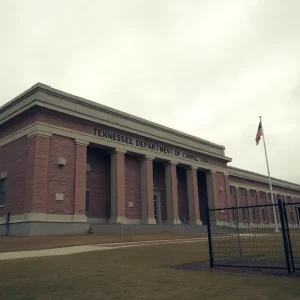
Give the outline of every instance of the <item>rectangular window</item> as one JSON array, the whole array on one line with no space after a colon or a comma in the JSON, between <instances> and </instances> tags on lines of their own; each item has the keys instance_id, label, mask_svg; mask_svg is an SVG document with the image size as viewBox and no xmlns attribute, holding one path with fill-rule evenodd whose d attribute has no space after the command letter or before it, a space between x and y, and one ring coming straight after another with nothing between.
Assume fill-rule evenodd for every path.
<instances>
[{"instance_id":1,"label":"rectangular window","mask_svg":"<svg viewBox=\"0 0 300 300\"><path fill-rule=\"evenodd\" d=\"M254 198L255 196L255 190L250 190L251 192L251 197Z\"/></svg>"},{"instance_id":2,"label":"rectangular window","mask_svg":"<svg viewBox=\"0 0 300 300\"><path fill-rule=\"evenodd\" d=\"M262 199L266 198L264 197L265 193L261 191L260 194L260 198Z\"/></svg>"},{"instance_id":3,"label":"rectangular window","mask_svg":"<svg viewBox=\"0 0 300 300\"><path fill-rule=\"evenodd\" d=\"M269 195L269 200L271 200L271 193L267 194Z\"/></svg>"},{"instance_id":4,"label":"rectangular window","mask_svg":"<svg viewBox=\"0 0 300 300\"><path fill-rule=\"evenodd\" d=\"M262 208L262 217L265 222L266 218L265 208Z\"/></svg>"},{"instance_id":5,"label":"rectangular window","mask_svg":"<svg viewBox=\"0 0 300 300\"><path fill-rule=\"evenodd\" d=\"M234 221L236 217L235 213L235 209L234 206L230 207L232 208L232 215Z\"/></svg>"},{"instance_id":6,"label":"rectangular window","mask_svg":"<svg viewBox=\"0 0 300 300\"><path fill-rule=\"evenodd\" d=\"M242 208L242 215L243 221L246 221L247 219L246 209L244 208Z\"/></svg>"},{"instance_id":7,"label":"rectangular window","mask_svg":"<svg viewBox=\"0 0 300 300\"><path fill-rule=\"evenodd\" d=\"M293 202L291 200L291 196L287 196L287 202L289 203Z\"/></svg>"},{"instance_id":8,"label":"rectangular window","mask_svg":"<svg viewBox=\"0 0 300 300\"><path fill-rule=\"evenodd\" d=\"M89 210L90 202L90 191L86 191L86 212L90 211Z\"/></svg>"},{"instance_id":9,"label":"rectangular window","mask_svg":"<svg viewBox=\"0 0 300 300\"><path fill-rule=\"evenodd\" d=\"M0 205L4 205L6 197L6 178L4 178L0 180Z\"/></svg>"},{"instance_id":10,"label":"rectangular window","mask_svg":"<svg viewBox=\"0 0 300 300\"><path fill-rule=\"evenodd\" d=\"M290 216L291 222L295 223L294 222L294 213L292 212L290 212Z\"/></svg>"},{"instance_id":11,"label":"rectangular window","mask_svg":"<svg viewBox=\"0 0 300 300\"><path fill-rule=\"evenodd\" d=\"M252 208L252 210L253 220L256 221L257 219L256 212L256 208Z\"/></svg>"},{"instance_id":12,"label":"rectangular window","mask_svg":"<svg viewBox=\"0 0 300 300\"><path fill-rule=\"evenodd\" d=\"M246 189L244 188L240 188L240 194L241 196L245 196L246 194Z\"/></svg>"},{"instance_id":13,"label":"rectangular window","mask_svg":"<svg viewBox=\"0 0 300 300\"><path fill-rule=\"evenodd\" d=\"M274 223L275 223L275 221L273 207L270 207L271 222ZM275 208L275 214L276 212L276 206Z\"/></svg>"},{"instance_id":14,"label":"rectangular window","mask_svg":"<svg viewBox=\"0 0 300 300\"><path fill-rule=\"evenodd\" d=\"M234 195L234 189L236 189L232 186L230 186L230 194L233 195Z\"/></svg>"}]
</instances>

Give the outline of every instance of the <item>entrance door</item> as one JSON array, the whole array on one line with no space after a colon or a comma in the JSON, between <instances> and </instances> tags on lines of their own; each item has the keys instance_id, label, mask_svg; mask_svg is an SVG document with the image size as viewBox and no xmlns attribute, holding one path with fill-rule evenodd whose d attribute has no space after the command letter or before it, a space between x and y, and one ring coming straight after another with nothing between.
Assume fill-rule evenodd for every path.
<instances>
[{"instance_id":1,"label":"entrance door","mask_svg":"<svg viewBox=\"0 0 300 300\"><path fill-rule=\"evenodd\" d=\"M154 217L156 221L156 224L161 224L161 206L160 193L158 192L154 192Z\"/></svg>"}]
</instances>

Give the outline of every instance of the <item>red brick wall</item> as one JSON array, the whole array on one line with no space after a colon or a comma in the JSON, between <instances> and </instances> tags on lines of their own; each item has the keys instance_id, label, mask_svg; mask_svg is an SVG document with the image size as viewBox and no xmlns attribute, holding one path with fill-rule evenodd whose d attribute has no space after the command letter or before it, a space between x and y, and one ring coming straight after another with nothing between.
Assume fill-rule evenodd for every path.
<instances>
[{"instance_id":1,"label":"red brick wall","mask_svg":"<svg viewBox=\"0 0 300 300\"><path fill-rule=\"evenodd\" d=\"M38 109L32 109L29 111L25 112L17 117L12 119L5 123L1 125L0 138L1 139L19 130L20 130L37 121L39 117Z\"/></svg>"},{"instance_id":2,"label":"red brick wall","mask_svg":"<svg viewBox=\"0 0 300 300\"><path fill-rule=\"evenodd\" d=\"M165 168L164 164L155 162L153 162L153 174L154 188L157 188L161 190L161 214L162 220L167 220L167 216L166 199L166 193L165 188L166 190L165 179Z\"/></svg>"},{"instance_id":3,"label":"red brick wall","mask_svg":"<svg viewBox=\"0 0 300 300\"><path fill-rule=\"evenodd\" d=\"M87 173L87 188L90 192L90 203L89 210L87 216L91 218L109 218L110 214L110 205L111 201L110 199L111 195L110 191L111 187L111 161L109 153L106 151L101 151L98 149L88 147L87 152L87 162L90 164L91 168Z\"/></svg>"},{"instance_id":4,"label":"red brick wall","mask_svg":"<svg viewBox=\"0 0 300 300\"><path fill-rule=\"evenodd\" d=\"M228 206L227 202L226 185L225 178L223 173L217 172L216 175L216 187L217 200L215 204L215 208L221 208L226 207ZM222 191L220 191L220 188L222 188Z\"/></svg>"},{"instance_id":5,"label":"red brick wall","mask_svg":"<svg viewBox=\"0 0 300 300\"><path fill-rule=\"evenodd\" d=\"M74 214L74 208L75 190L74 186L75 180L75 172L76 150L76 145L74 139L67 138L54 135L50 139L49 152L48 175L48 194L47 213L66 214ZM66 158L66 165L61 167L58 166L58 157ZM64 201L56 200L56 193L64 193Z\"/></svg>"},{"instance_id":6,"label":"red brick wall","mask_svg":"<svg viewBox=\"0 0 300 300\"><path fill-rule=\"evenodd\" d=\"M178 206L179 212L179 219L184 220L185 215L186 217L189 216L188 196L187 187L187 182L186 171L184 168L178 167L177 168L177 175L178 183L177 187L178 191L178 198L179 202Z\"/></svg>"},{"instance_id":7,"label":"red brick wall","mask_svg":"<svg viewBox=\"0 0 300 300\"><path fill-rule=\"evenodd\" d=\"M28 149L29 141L25 136L9 144L0 147L0 173L7 170L6 187L6 201L4 207L0 208L0 216L3 216L3 214L9 212L12 214L22 214L24 209L24 205L26 186L26 176L28 156Z\"/></svg>"},{"instance_id":8,"label":"red brick wall","mask_svg":"<svg viewBox=\"0 0 300 300\"><path fill-rule=\"evenodd\" d=\"M138 157L127 155L125 155L125 216L129 219L141 219L141 192L140 165L140 161ZM133 207L129 207L129 202L133 202Z\"/></svg>"},{"instance_id":9,"label":"red brick wall","mask_svg":"<svg viewBox=\"0 0 300 300\"><path fill-rule=\"evenodd\" d=\"M49 149L50 139L46 137L39 136L35 136L30 138L28 142L28 158L26 180L26 186L25 199L24 212L45 213L47 205L47 198L48 176L48 165Z\"/></svg>"}]
</instances>

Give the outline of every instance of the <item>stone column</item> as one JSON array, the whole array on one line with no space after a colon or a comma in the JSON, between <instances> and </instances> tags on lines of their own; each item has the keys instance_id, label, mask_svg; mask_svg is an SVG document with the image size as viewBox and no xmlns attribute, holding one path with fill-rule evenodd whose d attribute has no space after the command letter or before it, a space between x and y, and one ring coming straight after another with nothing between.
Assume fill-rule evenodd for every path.
<instances>
[{"instance_id":1,"label":"stone column","mask_svg":"<svg viewBox=\"0 0 300 300\"><path fill-rule=\"evenodd\" d=\"M208 207L210 209L212 209L216 208L217 195L216 190L216 171L210 170L211 171L207 171L206 176L207 187ZM210 213L210 221L212 225L216 225L217 223L217 214L215 213Z\"/></svg>"},{"instance_id":2,"label":"stone column","mask_svg":"<svg viewBox=\"0 0 300 300\"><path fill-rule=\"evenodd\" d=\"M145 156L141 159L141 223L144 224L156 224L156 220L154 218L154 206L153 183L153 157Z\"/></svg>"},{"instance_id":3,"label":"stone column","mask_svg":"<svg viewBox=\"0 0 300 300\"><path fill-rule=\"evenodd\" d=\"M203 223L200 220L200 213L199 202L198 187L197 170L198 168L194 166L189 166L187 169L187 182L188 196L189 216L190 218L189 223L192 223L200 225Z\"/></svg>"},{"instance_id":4,"label":"stone column","mask_svg":"<svg viewBox=\"0 0 300 300\"><path fill-rule=\"evenodd\" d=\"M177 176L176 167L177 163L171 161L166 164L165 174L166 184L166 192L167 214L167 224L179 224L181 223L179 219L178 208L178 204L177 183Z\"/></svg>"},{"instance_id":5,"label":"stone column","mask_svg":"<svg viewBox=\"0 0 300 300\"><path fill-rule=\"evenodd\" d=\"M87 154L87 147L89 143L85 141L79 140L75 140L76 144L76 154L75 177L75 190L74 213L74 221L86 221L85 211L86 193L86 176Z\"/></svg>"},{"instance_id":6,"label":"stone column","mask_svg":"<svg viewBox=\"0 0 300 300\"><path fill-rule=\"evenodd\" d=\"M119 149L115 149L111 155L111 212L110 223L127 223L125 215L125 155L126 151Z\"/></svg>"},{"instance_id":7,"label":"stone column","mask_svg":"<svg viewBox=\"0 0 300 300\"><path fill-rule=\"evenodd\" d=\"M41 133L36 134L31 134L27 136L30 140L29 142L26 184L25 200L24 205L24 213L47 213L48 178L48 166L49 152L50 138L53 134Z\"/></svg>"},{"instance_id":8,"label":"stone column","mask_svg":"<svg viewBox=\"0 0 300 300\"><path fill-rule=\"evenodd\" d=\"M208 203L208 207L211 209L217 208L217 204L216 206L218 195L217 196L216 185L216 171L211 170L206 173L207 185Z\"/></svg>"}]
</instances>

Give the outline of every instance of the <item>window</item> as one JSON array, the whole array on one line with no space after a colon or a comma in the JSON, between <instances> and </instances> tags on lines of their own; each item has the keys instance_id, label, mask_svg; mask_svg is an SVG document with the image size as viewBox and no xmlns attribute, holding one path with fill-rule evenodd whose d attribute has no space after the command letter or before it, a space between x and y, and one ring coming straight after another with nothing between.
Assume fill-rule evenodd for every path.
<instances>
[{"instance_id":1,"label":"window","mask_svg":"<svg viewBox=\"0 0 300 300\"><path fill-rule=\"evenodd\" d=\"M256 221L257 219L256 212L256 208L252 208L252 210L253 220Z\"/></svg>"},{"instance_id":2,"label":"window","mask_svg":"<svg viewBox=\"0 0 300 300\"><path fill-rule=\"evenodd\" d=\"M294 214L291 210L290 214L290 218L292 223L293 222L294 224Z\"/></svg>"},{"instance_id":3,"label":"window","mask_svg":"<svg viewBox=\"0 0 300 300\"><path fill-rule=\"evenodd\" d=\"M275 221L273 207L270 207L270 208L271 222L274 223L275 223ZM276 207L275 209L275 214L276 212Z\"/></svg>"},{"instance_id":4,"label":"window","mask_svg":"<svg viewBox=\"0 0 300 300\"><path fill-rule=\"evenodd\" d=\"M265 193L261 191L260 194L260 198L263 199L265 198Z\"/></svg>"},{"instance_id":5,"label":"window","mask_svg":"<svg viewBox=\"0 0 300 300\"><path fill-rule=\"evenodd\" d=\"M265 208L262 208L262 217L265 222L266 219Z\"/></svg>"},{"instance_id":6,"label":"window","mask_svg":"<svg viewBox=\"0 0 300 300\"><path fill-rule=\"evenodd\" d=\"M290 203L292 202L291 197L292 196L287 196L287 202Z\"/></svg>"},{"instance_id":7,"label":"window","mask_svg":"<svg viewBox=\"0 0 300 300\"><path fill-rule=\"evenodd\" d=\"M235 209L234 206L230 207L232 208L232 217L234 221L236 217L235 213Z\"/></svg>"},{"instance_id":8,"label":"window","mask_svg":"<svg viewBox=\"0 0 300 300\"><path fill-rule=\"evenodd\" d=\"M255 190L250 190L251 194L251 197L254 198L255 196Z\"/></svg>"},{"instance_id":9,"label":"window","mask_svg":"<svg viewBox=\"0 0 300 300\"><path fill-rule=\"evenodd\" d=\"M0 180L0 205L4 205L6 196L6 178L4 178Z\"/></svg>"},{"instance_id":10,"label":"window","mask_svg":"<svg viewBox=\"0 0 300 300\"><path fill-rule=\"evenodd\" d=\"M271 193L267 194L269 195L269 200L271 200Z\"/></svg>"},{"instance_id":11,"label":"window","mask_svg":"<svg viewBox=\"0 0 300 300\"><path fill-rule=\"evenodd\" d=\"M245 196L246 194L246 189L244 188L240 188L240 194L241 196Z\"/></svg>"},{"instance_id":12,"label":"window","mask_svg":"<svg viewBox=\"0 0 300 300\"><path fill-rule=\"evenodd\" d=\"M282 197L282 201L285 201L285 198L283 194Z\"/></svg>"},{"instance_id":13,"label":"window","mask_svg":"<svg viewBox=\"0 0 300 300\"><path fill-rule=\"evenodd\" d=\"M86 191L86 212L90 211L89 210L90 202L90 191Z\"/></svg>"},{"instance_id":14,"label":"window","mask_svg":"<svg viewBox=\"0 0 300 300\"><path fill-rule=\"evenodd\" d=\"M243 221L246 221L247 220L246 209L244 208L242 208L242 215Z\"/></svg>"},{"instance_id":15,"label":"window","mask_svg":"<svg viewBox=\"0 0 300 300\"><path fill-rule=\"evenodd\" d=\"M232 186L230 186L230 194L233 195L234 195L234 189L236 189Z\"/></svg>"}]
</instances>

